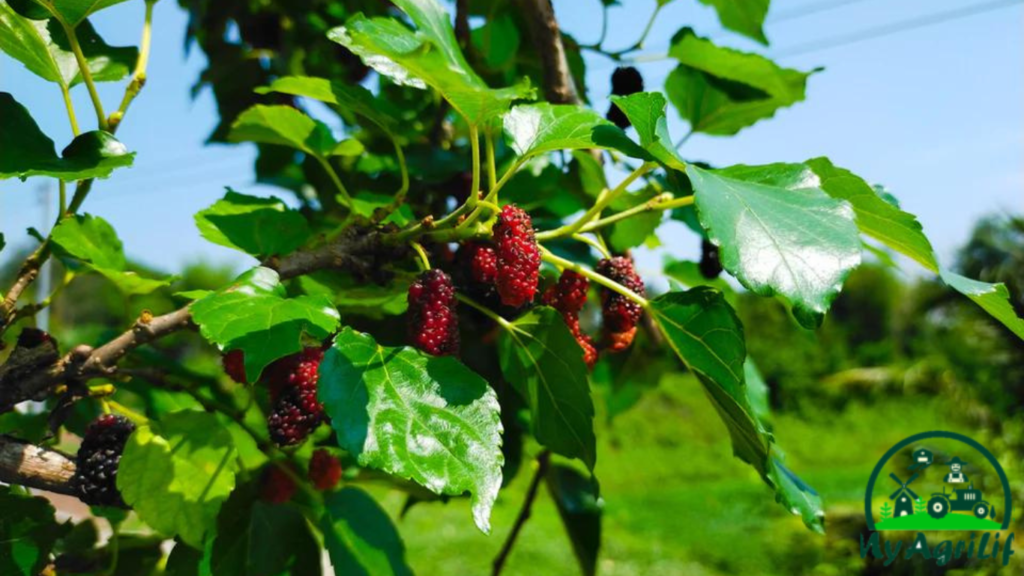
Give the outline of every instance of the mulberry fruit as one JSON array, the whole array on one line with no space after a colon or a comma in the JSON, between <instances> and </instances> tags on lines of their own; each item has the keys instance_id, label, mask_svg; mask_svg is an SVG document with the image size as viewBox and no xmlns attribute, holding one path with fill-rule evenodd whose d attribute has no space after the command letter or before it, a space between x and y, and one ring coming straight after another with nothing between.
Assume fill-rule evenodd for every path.
<instances>
[{"instance_id":1,"label":"mulberry fruit","mask_svg":"<svg viewBox=\"0 0 1024 576\"><path fill-rule=\"evenodd\" d=\"M493 246L475 242L468 242L461 247L460 255L468 269L468 276L474 283L491 285L496 282L498 270L497 255Z\"/></svg>"},{"instance_id":2,"label":"mulberry fruit","mask_svg":"<svg viewBox=\"0 0 1024 576\"><path fill-rule=\"evenodd\" d=\"M323 350L318 347L308 347L304 351L277 361L268 369L268 377L270 386L271 412L268 418L268 426L271 438L279 446L289 446L301 443L323 421L323 408L317 397L317 382L319 366L323 358Z\"/></svg>"},{"instance_id":3,"label":"mulberry fruit","mask_svg":"<svg viewBox=\"0 0 1024 576\"><path fill-rule=\"evenodd\" d=\"M627 96L644 90L644 84L643 79L639 71L633 67L619 67L613 73L611 78L612 86L612 94L619 96ZM622 110L614 104L611 104L605 117L621 129L627 129L631 124L628 118Z\"/></svg>"},{"instance_id":4,"label":"mulberry fruit","mask_svg":"<svg viewBox=\"0 0 1024 576\"><path fill-rule=\"evenodd\" d=\"M325 449L318 449L312 455L309 466L309 478L316 489L322 491L329 490L335 487L341 479L342 471L341 464L337 457L333 455Z\"/></svg>"},{"instance_id":5,"label":"mulberry fruit","mask_svg":"<svg viewBox=\"0 0 1024 576\"><path fill-rule=\"evenodd\" d=\"M702 240L702 253L699 265L699 269L702 275L707 279L713 279L718 277L723 269L720 259L718 246L706 239Z\"/></svg>"},{"instance_id":6,"label":"mulberry fruit","mask_svg":"<svg viewBox=\"0 0 1024 576\"><path fill-rule=\"evenodd\" d=\"M606 335L608 336L607 350L612 353L616 353L621 352L629 348L633 341L637 330L636 325L631 329L619 332L610 332Z\"/></svg>"},{"instance_id":7,"label":"mulberry fruit","mask_svg":"<svg viewBox=\"0 0 1024 576\"><path fill-rule=\"evenodd\" d=\"M579 314L587 299L587 293L589 286L589 279L571 270L565 270L560 277L558 283L548 288L542 298L543 302L559 311L570 330L583 352L583 357L588 368L592 368L597 359L597 352L590 337L583 333L579 325Z\"/></svg>"},{"instance_id":8,"label":"mulberry fruit","mask_svg":"<svg viewBox=\"0 0 1024 576\"><path fill-rule=\"evenodd\" d=\"M627 332L635 327L642 313L642 309L640 305L627 297L608 289L602 289L602 314L606 331L613 333ZM608 259L604 259L599 262L596 268L597 272L618 283L641 296L646 296L644 284L635 271L633 262L630 258L619 256Z\"/></svg>"},{"instance_id":9,"label":"mulberry fruit","mask_svg":"<svg viewBox=\"0 0 1024 576\"><path fill-rule=\"evenodd\" d=\"M267 502L275 504L280 504L288 502L293 496L297 487L293 476L286 472L276 464L272 464L265 469L262 477L260 489L260 495L261 499Z\"/></svg>"},{"instance_id":10,"label":"mulberry fruit","mask_svg":"<svg viewBox=\"0 0 1024 576\"><path fill-rule=\"evenodd\" d=\"M135 426L129 419L117 415L105 414L93 421L86 430L76 458L76 470L72 480L72 485L79 499L90 505L111 506L126 506L116 485L118 467L125 445Z\"/></svg>"},{"instance_id":11,"label":"mulberry fruit","mask_svg":"<svg viewBox=\"0 0 1024 576\"><path fill-rule=\"evenodd\" d=\"M235 349L230 351L222 356L222 364L226 374L234 381L240 384L246 384L248 383L245 371L244 362L244 354L242 350Z\"/></svg>"},{"instance_id":12,"label":"mulberry fruit","mask_svg":"<svg viewBox=\"0 0 1024 576\"><path fill-rule=\"evenodd\" d=\"M530 216L525 212L514 205L506 205L501 211L493 230L497 259L497 289L503 304L514 307L519 307L533 300L537 288L541 258Z\"/></svg>"},{"instance_id":13,"label":"mulberry fruit","mask_svg":"<svg viewBox=\"0 0 1024 576\"><path fill-rule=\"evenodd\" d=\"M454 286L450 277L441 270L433 269L422 273L410 287L408 293L409 315L409 336L414 346L423 351L436 356L458 354L459 344L457 305Z\"/></svg>"}]
</instances>

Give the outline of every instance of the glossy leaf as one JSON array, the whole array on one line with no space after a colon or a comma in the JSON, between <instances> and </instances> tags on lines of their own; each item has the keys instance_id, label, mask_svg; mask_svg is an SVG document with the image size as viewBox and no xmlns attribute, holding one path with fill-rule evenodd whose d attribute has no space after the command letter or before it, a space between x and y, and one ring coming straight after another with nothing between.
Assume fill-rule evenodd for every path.
<instances>
[{"instance_id":1,"label":"glossy leaf","mask_svg":"<svg viewBox=\"0 0 1024 576\"><path fill-rule=\"evenodd\" d=\"M323 157L330 156L337 143L327 126L293 107L284 105L256 105L242 112L234 122L228 135L228 142L252 142L287 146L314 156Z\"/></svg>"},{"instance_id":2,"label":"glossy leaf","mask_svg":"<svg viewBox=\"0 0 1024 576\"><path fill-rule=\"evenodd\" d=\"M597 571L597 559L601 542L603 503L596 480L587 477L571 467L552 464L545 477L547 486L568 534L572 547L584 576L594 576Z\"/></svg>"},{"instance_id":3,"label":"glossy leaf","mask_svg":"<svg viewBox=\"0 0 1024 576\"><path fill-rule=\"evenodd\" d=\"M337 328L340 317L330 300L321 296L300 296L289 299L276 271L263 267L256 267L239 276L230 286L195 301L190 308L194 322L199 325L201 334L208 340L226 350L240 349L244 351L245 371L249 382L256 382L262 370L274 360L302 350L301 335L305 333L318 340L323 340Z\"/></svg>"},{"instance_id":4,"label":"glossy leaf","mask_svg":"<svg viewBox=\"0 0 1024 576\"><path fill-rule=\"evenodd\" d=\"M649 160L655 160L667 167L679 170L686 170L686 164L679 155L668 131L665 109L667 104L664 96L656 92L642 92L627 96L611 96L612 102L621 109L629 119L636 131L643 149L647 154ZM622 149L624 153L634 155L629 149Z\"/></svg>"},{"instance_id":5,"label":"glossy leaf","mask_svg":"<svg viewBox=\"0 0 1024 576\"><path fill-rule=\"evenodd\" d=\"M383 101L379 100L368 90L357 84L345 84L321 78L301 76L286 76L275 80L267 87L256 88L256 93L265 94L274 92L310 98L334 105L344 110L348 110L367 119L386 132L391 132L396 125L395 112Z\"/></svg>"},{"instance_id":6,"label":"glossy leaf","mask_svg":"<svg viewBox=\"0 0 1024 576\"><path fill-rule=\"evenodd\" d=\"M237 459L231 436L212 413L184 411L167 415L157 424L139 427L129 439L119 464L117 484L125 500L148 525L167 537L176 535L193 547L202 548L204 535L213 529L220 507L234 488Z\"/></svg>"},{"instance_id":7,"label":"glossy leaf","mask_svg":"<svg viewBox=\"0 0 1024 576\"><path fill-rule=\"evenodd\" d=\"M847 170L834 166L829 159L823 157L809 160L805 163L820 179L820 188L832 197L849 202L854 210L858 227L863 233L918 262L927 269L937 273L939 268L931 243L925 236L921 225L914 215L904 212L897 206L887 201L862 179Z\"/></svg>"},{"instance_id":8,"label":"glossy leaf","mask_svg":"<svg viewBox=\"0 0 1024 576\"><path fill-rule=\"evenodd\" d=\"M695 202L700 220L711 241L719 245L722 265L750 290L765 297L778 292L792 303L797 320L807 328L817 325L840 289L846 277L860 262L860 242L853 211L847 203L831 198L819 189L817 177L802 165L773 164L762 166L736 166L723 170L703 170L691 164L687 171L695 191Z\"/></svg>"},{"instance_id":9,"label":"glossy leaf","mask_svg":"<svg viewBox=\"0 0 1024 576\"><path fill-rule=\"evenodd\" d=\"M698 0L703 4L714 8L723 27L746 36L766 45L768 41L764 34L762 27L769 8L769 0Z\"/></svg>"},{"instance_id":10,"label":"glossy leaf","mask_svg":"<svg viewBox=\"0 0 1024 576\"><path fill-rule=\"evenodd\" d=\"M15 576L37 576L50 561L50 552L63 531L56 521L54 507L45 498L13 494L10 487L0 486L0 508L3 512L0 516L0 574Z\"/></svg>"},{"instance_id":11,"label":"glossy leaf","mask_svg":"<svg viewBox=\"0 0 1024 576\"><path fill-rule=\"evenodd\" d=\"M546 305L534 309L505 326L499 340L499 358L502 371L506 379L526 401L530 411L530 428L537 441L558 454L571 458L579 458L592 470L596 462L596 445L593 427L594 409L586 374L587 370L575 340L558 312Z\"/></svg>"},{"instance_id":12,"label":"glossy leaf","mask_svg":"<svg viewBox=\"0 0 1024 576\"><path fill-rule=\"evenodd\" d=\"M85 18L94 13L114 5L124 2L125 0L52 0L52 10L67 24L72 27L78 26Z\"/></svg>"},{"instance_id":13,"label":"glossy leaf","mask_svg":"<svg viewBox=\"0 0 1024 576\"><path fill-rule=\"evenodd\" d=\"M801 515L807 527L819 532L823 531L824 514L818 494L781 465L778 459L773 437L758 417L754 402L759 402L745 382L745 344L742 325L735 313L718 291L704 286L684 292L671 292L652 300L649 310L670 345L682 361L694 372L726 426L732 440L734 455L751 465L775 491L777 501L787 509Z\"/></svg>"},{"instance_id":14,"label":"glossy leaf","mask_svg":"<svg viewBox=\"0 0 1024 576\"><path fill-rule=\"evenodd\" d=\"M779 108L787 107L805 98L806 81L810 74L780 67L763 56L717 46L709 40L696 35L687 27L675 36L669 54L681 63L666 79L665 91L680 115L689 122L692 131L718 135L730 135L763 119L772 117Z\"/></svg>"},{"instance_id":15,"label":"glossy leaf","mask_svg":"<svg viewBox=\"0 0 1024 576\"><path fill-rule=\"evenodd\" d=\"M513 150L519 155L521 160L537 155L559 150L566 150L602 147L594 141L593 133L598 127L615 128L612 124L591 109L585 107L572 105L555 105L547 103L516 105L509 113L504 116L503 125L506 138Z\"/></svg>"},{"instance_id":16,"label":"glossy leaf","mask_svg":"<svg viewBox=\"0 0 1024 576\"><path fill-rule=\"evenodd\" d=\"M208 208L197 213L194 218L201 235L211 242L260 257L288 254L305 243L311 234L307 221L298 211L290 209L278 197L263 198L241 194L228 189L226 196Z\"/></svg>"},{"instance_id":17,"label":"glossy leaf","mask_svg":"<svg viewBox=\"0 0 1024 576\"><path fill-rule=\"evenodd\" d=\"M56 254L66 262L83 264L88 268L103 275L116 285L124 295L141 295L169 285L170 279L152 279L143 277L128 269L121 242L111 225L102 218L86 214L65 218L54 228L51 237Z\"/></svg>"},{"instance_id":18,"label":"glossy leaf","mask_svg":"<svg viewBox=\"0 0 1024 576\"><path fill-rule=\"evenodd\" d=\"M354 487L346 487L339 491L329 493L325 497L325 512L320 525L334 570L338 574L357 576L412 576L412 571L406 563L404 545L395 527L385 511L366 492Z\"/></svg>"},{"instance_id":19,"label":"glossy leaf","mask_svg":"<svg viewBox=\"0 0 1024 576\"><path fill-rule=\"evenodd\" d=\"M408 478L438 494L460 495L471 491L474 521L482 531L489 532L491 510L501 483L501 435L500 410L496 396L485 380L451 357L433 357L409 347L393 348L379 346L371 336L345 328L336 338L320 366L319 396L336 432L340 446L356 456L360 465L376 468L402 478Z\"/></svg>"},{"instance_id":20,"label":"glossy leaf","mask_svg":"<svg viewBox=\"0 0 1024 576\"><path fill-rule=\"evenodd\" d=\"M110 134L103 131L94 131L82 133L65 148L60 156L56 156L53 141L43 134L29 112L8 93L0 92L0 117L3 121L0 125L0 149L5 150L0 156L0 180L13 177L25 178L31 176L50 176L64 181L107 177L114 169L131 165L134 155Z\"/></svg>"},{"instance_id":21,"label":"glossy leaf","mask_svg":"<svg viewBox=\"0 0 1024 576\"><path fill-rule=\"evenodd\" d=\"M990 283L974 280L943 269L940 272L942 280L951 287L969 298L1024 341L1024 320L1018 317L1010 301L1010 295L1004 283Z\"/></svg>"},{"instance_id":22,"label":"glossy leaf","mask_svg":"<svg viewBox=\"0 0 1024 576\"><path fill-rule=\"evenodd\" d=\"M343 45L362 59L364 63L399 84L422 89L429 85L440 92L471 124L479 125L506 111L513 100L533 97L533 91L525 82L509 88L490 89L467 63L458 46L449 16L437 0L396 0L395 4L409 15L417 29L414 33L396 20L384 18L368 18L358 14L349 19L344 26L333 29L327 34L330 39Z\"/></svg>"},{"instance_id":23,"label":"glossy leaf","mask_svg":"<svg viewBox=\"0 0 1024 576\"><path fill-rule=\"evenodd\" d=\"M33 73L47 80L63 86L71 86L82 82L79 67L63 30L56 20L29 20L16 13L6 2L0 1L0 50L22 63ZM138 56L138 50L132 47L111 47L102 40L89 22L85 21L78 28L76 33L92 77L97 82L121 80L129 73Z\"/></svg>"},{"instance_id":24,"label":"glossy leaf","mask_svg":"<svg viewBox=\"0 0 1024 576\"><path fill-rule=\"evenodd\" d=\"M212 548L210 563L211 574L217 576L288 576L293 574L307 576L319 575L321 566L320 548L301 512L291 504L269 504L260 500L253 501L252 490L239 489L235 491L223 506L217 521L217 533Z\"/></svg>"}]
</instances>

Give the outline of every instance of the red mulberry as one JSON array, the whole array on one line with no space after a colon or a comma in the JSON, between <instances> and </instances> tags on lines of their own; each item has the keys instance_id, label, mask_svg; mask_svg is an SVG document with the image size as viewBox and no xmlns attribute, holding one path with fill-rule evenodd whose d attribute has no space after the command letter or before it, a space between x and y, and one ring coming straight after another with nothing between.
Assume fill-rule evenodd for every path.
<instances>
[{"instance_id":1,"label":"red mulberry","mask_svg":"<svg viewBox=\"0 0 1024 576\"><path fill-rule=\"evenodd\" d=\"M270 464L264 471L261 481L260 492L260 496L264 501L276 504L280 504L288 502L293 496L297 487L294 478L280 467L285 464Z\"/></svg>"},{"instance_id":2,"label":"red mulberry","mask_svg":"<svg viewBox=\"0 0 1024 576\"><path fill-rule=\"evenodd\" d=\"M226 374L234 381L241 384L247 384L247 379L244 364L244 354L242 350L236 350L230 351L222 356L222 363Z\"/></svg>"},{"instance_id":3,"label":"red mulberry","mask_svg":"<svg viewBox=\"0 0 1024 576\"><path fill-rule=\"evenodd\" d=\"M301 443L323 421L323 408L317 397L317 382L319 365L323 358L323 350L318 347L310 347L297 354L276 361L268 370L268 378L270 386L271 412L268 418L268 426L272 440L280 446L289 446Z\"/></svg>"},{"instance_id":4,"label":"red mulberry","mask_svg":"<svg viewBox=\"0 0 1024 576\"><path fill-rule=\"evenodd\" d=\"M454 286L450 277L441 270L433 269L422 273L410 287L408 293L409 315L409 335L414 346L423 351L436 356L457 354L459 349L459 340L457 306Z\"/></svg>"},{"instance_id":5,"label":"red mulberry","mask_svg":"<svg viewBox=\"0 0 1024 576\"><path fill-rule=\"evenodd\" d=\"M316 489L322 491L329 490L335 487L341 479L342 473L342 468L339 459L328 451L324 449L318 449L312 455L309 466L309 477Z\"/></svg>"},{"instance_id":6,"label":"red mulberry","mask_svg":"<svg viewBox=\"0 0 1024 576\"><path fill-rule=\"evenodd\" d=\"M548 288L543 295L543 302L559 311L567 325L583 351L583 356L588 368L592 368L597 359L597 352L590 337L583 333L579 325L579 313L582 309L587 299L587 293L589 286L589 279L571 270L565 270L560 277L558 283Z\"/></svg>"},{"instance_id":7,"label":"red mulberry","mask_svg":"<svg viewBox=\"0 0 1024 576\"><path fill-rule=\"evenodd\" d=\"M125 504L116 485L116 480L120 459L129 436L135 429L135 425L129 420L121 416L106 414L99 417L88 426L76 457L76 470L72 480L72 485L78 497L84 502L91 505L112 506L124 506Z\"/></svg>"},{"instance_id":8,"label":"red mulberry","mask_svg":"<svg viewBox=\"0 0 1024 576\"><path fill-rule=\"evenodd\" d=\"M541 259L530 216L524 211L513 205L506 205L500 213L493 230L497 256L497 288L503 304L514 307L519 307L531 301L536 293Z\"/></svg>"},{"instance_id":9,"label":"red mulberry","mask_svg":"<svg viewBox=\"0 0 1024 576\"><path fill-rule=\"evenodd\" d=\"M642 309L639 304L621 294L605 288L602 292L602 311L605 330L611 333L627 332L635 327L642 313ZM604 259L599 262L596 268L597 272L633 291L640 296L646 296L644 284L635 271L633 261L626 257L619 256L609 259Z\"/></svg>"}]
</instances>

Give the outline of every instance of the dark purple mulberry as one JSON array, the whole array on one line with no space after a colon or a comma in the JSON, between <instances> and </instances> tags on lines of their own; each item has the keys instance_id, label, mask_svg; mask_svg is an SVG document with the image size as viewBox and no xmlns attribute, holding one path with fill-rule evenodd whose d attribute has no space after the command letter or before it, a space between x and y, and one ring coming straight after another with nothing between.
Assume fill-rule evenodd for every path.
<instances>
[{"instance_id":1,"label":"dark purple mulberry","mask_svg":"<svg viewBox=\"0 0 1024 576\"><path fill-rule=\"evenodd\" d=\"M641 305L614 291L605 288L601 290L602 312L605 331L612 333L621 333L630 331L635 327L642 313ZM596 268L597 272L633 291L640 296L646 296L644 284L635 271L633 262L630 258L619 256L608 259L604 259L599 262Z\"/></svg>"},{"instance_id":2,"label":"dark purple mulberry","mask_svg":"<svg viewBox=\"0 0 1024 576\"><path fill-rule=\"evenodd\" d=\"M125 417L106 413L93 421L86 430L76 458L76 470L72 480L72 485L78 497L87 504L105 506L126 506L116 485L118 466L128 438L135 429L135 425Z\"/></svg>"},{"instance_id":3,"label":"dark purple mulberry","mask_svg":"<svg viewBox=\"0 0 1024 576\"><path fill-rule=\"evenodd\" d=\"M323 408L317 397L317 382L319 365L323 358L323 350L318 347L308 347L301 352L277 361L268 369L268 378L270 386L271 412L268 418L268 426L271 438L279 446L289 446L301 443L323 421Z\"/></svg>"}]
</instances>

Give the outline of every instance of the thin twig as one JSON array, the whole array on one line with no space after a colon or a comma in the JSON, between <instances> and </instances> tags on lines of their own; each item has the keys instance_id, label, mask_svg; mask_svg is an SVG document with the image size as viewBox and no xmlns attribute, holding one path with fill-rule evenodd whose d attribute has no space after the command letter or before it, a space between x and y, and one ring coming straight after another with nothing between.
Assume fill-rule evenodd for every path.
<instances>
[{"instance_id":1,"label":"thin twig","mask_svg":"<svg viewBox=\"0 0 1024 576\"><path fill-rule=\"evenodd\" d=\"M517 518L502 548L493 563L492 576L499 576L510 554L518 536L524 525L531 515L533 502L535 501L541 481L545 476L550 460L550 452L546 450L537 457L537 468L529 486L524 502Z\"/></svg>"}]
</instances>

